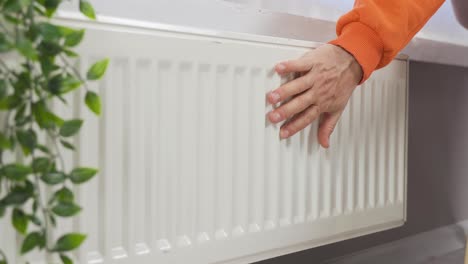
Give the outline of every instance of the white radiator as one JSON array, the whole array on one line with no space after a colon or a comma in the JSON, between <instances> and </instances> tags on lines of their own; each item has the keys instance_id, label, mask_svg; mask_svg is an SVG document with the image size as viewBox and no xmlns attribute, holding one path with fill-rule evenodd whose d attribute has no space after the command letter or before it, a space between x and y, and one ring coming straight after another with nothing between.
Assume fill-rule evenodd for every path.
<instances>
[{"instance_id":1,"label":"white radiator","mask_svg":"<svg viewBox=\"0 0 468 264\"><path fill-rule=\"evenodd\" d=\"M99 167L101 173L97 178L77 189L84 210L76 220L61 221L58 234L72 230L86 233L90 236L77 256L81 263L175 264L248 263L402 225L406 215L407 62L402 59L395 60L355 92L333 136L330 150L320 149L316 139L317 122L290 140L279 141L279 126L269 124L264 117L270 107L265 104L265 94L280 85L281 81L271 68L279 61L298 57L316 44L282 39L247 35L197 31L124 21L95 23L64 19L65 24L88 28L86 39L81 47L83 67L101 57L110 57L111 64L105 79L95 87L103 97L103 115L99 120L80 104L73 109L63 111L64 117L80 116L87 120L77 141L79 152L67 156L67 163ZM12 254L20 238L13 236L8 218L1 225L0 247ZM34 263L43 263L40 256L33 254L29 257ZM12 263L22 263L19 257Z\"/></svg>"}]
</instances>

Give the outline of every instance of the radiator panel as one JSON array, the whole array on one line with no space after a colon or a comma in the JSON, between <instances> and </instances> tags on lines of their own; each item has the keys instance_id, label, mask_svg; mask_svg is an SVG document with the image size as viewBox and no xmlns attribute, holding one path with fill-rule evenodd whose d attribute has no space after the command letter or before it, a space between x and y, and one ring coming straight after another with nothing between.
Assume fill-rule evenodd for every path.
<instances>
[{"instance_id":1,"label":"radiator panel","mask_svg":"<svg viewBox=\"0 0 468 264\"><path fill-rule=\"evenodd\" d=\"M81 104L76 104L66 115L83 117L86 121L76 142L79 147L77 153L67 156L67 163L99 167L100 173L97 178L77 189L84 211L73 222L61 224L57 235L72 230L87 233L89 237L76 257L83 263L245 263L317 246L401 225L405 221L406 199L407 62L395 59L388 67L375 73L371 79L356 90L333 136L330 150L320 149L316 139L317 122L290 139L279 141L279 126L268 123L264 115L272 108L264 102L266 93L284 82L273 71L272 66L279 61L300 56L307 50L302 43L268 38L210 36L149 28L64 21L69 24L88 27L86 38L79 51L84 55L79 67L83 69L97 58L110 57L111 63L104 80L91 86L103 97L103 116L97 119ZM20 238L0 239L0 246ZM33 263L41 263L41 256L31 255ZM81 100L84 94L77 94L74 102Z\"/></svg>"}]
</instances>

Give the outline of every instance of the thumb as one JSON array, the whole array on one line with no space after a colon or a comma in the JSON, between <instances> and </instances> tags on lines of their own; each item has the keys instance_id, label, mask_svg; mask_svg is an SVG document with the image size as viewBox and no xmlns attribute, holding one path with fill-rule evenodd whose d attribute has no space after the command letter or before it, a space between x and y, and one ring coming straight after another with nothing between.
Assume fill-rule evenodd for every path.
<instances>
[{"instance_id":1,"label":"thumb","mask_svg":"<svg viewBox=\"0 0 468 264\"><path fill-rule=\"evenodd\" d=\"M325 113L322 115L322 119L319 126L318 133L318 140L321 146L325 148L329 148L330 144L329 142L330 137L334 130L338 121L341 116L341 111L337 112L331 113Z\"/></svg>"}]
</instances>

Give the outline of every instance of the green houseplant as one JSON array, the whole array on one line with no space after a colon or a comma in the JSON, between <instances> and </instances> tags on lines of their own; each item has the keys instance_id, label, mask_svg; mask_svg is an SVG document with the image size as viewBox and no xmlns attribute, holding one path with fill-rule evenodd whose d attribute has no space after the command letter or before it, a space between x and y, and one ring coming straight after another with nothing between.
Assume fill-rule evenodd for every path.
<instances>
[{"instance_id":1,"label":"green houseplant","mask_svg":"<svg viewBox=\"0 0 468 264\"><path fill-rule=\"evenodd\" d=\"M39 249L65 264L73 263L71 257L66 253L79 247L86 238L85 234L73 233L63 234L55 241L50 234L61 217L73 217L83 209L76 203L72 186L84 183L97 174L96 169L86 167L66 168L62 156L64 150L73 152L74 148L71 138L78 133L83 123L81 119L65 120L49 106L56 103L69 104L63 95L73 92L82 87L87 90L83 99L89 109L96 114L100 114L101 104L98 94L87 87L86 82L100 79L105 73L108 63L107 58L92 65L83 77L72 64L80 56L72 50L80 43L86 31L58 25L50 20L63 0L0 0L0 113L2 117L0 125L0 218L11 218L12 227L22 236L22 243L19 254L25 254L34 249ZM88 18L95 19L94 9L88 0L79 0L79 10ZM0 264L12 264L5 252L0 249Z\"/></svg>"}]
</instances>

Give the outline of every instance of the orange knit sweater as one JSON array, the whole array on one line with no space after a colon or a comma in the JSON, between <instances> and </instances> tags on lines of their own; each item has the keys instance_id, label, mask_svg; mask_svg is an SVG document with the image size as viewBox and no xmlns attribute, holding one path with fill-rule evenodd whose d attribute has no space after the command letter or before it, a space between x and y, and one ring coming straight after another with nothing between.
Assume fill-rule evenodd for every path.
<instances>
[{"instance_id":1,"label":"orange knit sweater","mask_svg":"<svg viewBox=\"0 0 468 264\"><path fill-rule=\"evenodd\" d=\"M363 69L363 77L361 83L369 78L373 71L387 65L407 44L437 10L443 4L444 0L356 0L353 10L341 17L337 24L337 32L338 38L329 43L342 47L354 56Z\"/></svg>"}]
</instances>

